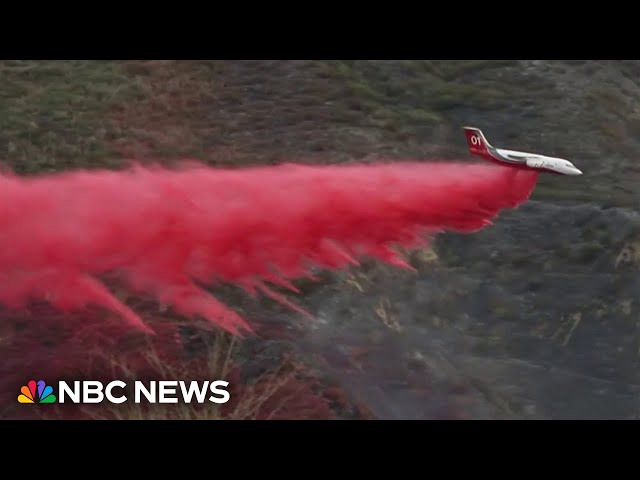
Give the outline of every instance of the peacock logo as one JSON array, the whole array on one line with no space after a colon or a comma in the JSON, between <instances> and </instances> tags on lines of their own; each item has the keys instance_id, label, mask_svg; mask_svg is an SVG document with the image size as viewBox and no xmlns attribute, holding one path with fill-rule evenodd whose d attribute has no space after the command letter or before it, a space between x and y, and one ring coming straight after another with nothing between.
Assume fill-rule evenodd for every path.
<instances>
[{"instance_id":1,"label":"peacock logo","mask_svg":"<svg viewBox=\"0 0 640 480\"><path fill-rule=\"evenodd\" d=\"M48 404L57 402L56 396L53 393L53 387L46 385L45 381L41 380L37 381L31 379L26 385L21 387L21 393L18 397L18 403L44 403Z\"/></svg>"}]
</instances>

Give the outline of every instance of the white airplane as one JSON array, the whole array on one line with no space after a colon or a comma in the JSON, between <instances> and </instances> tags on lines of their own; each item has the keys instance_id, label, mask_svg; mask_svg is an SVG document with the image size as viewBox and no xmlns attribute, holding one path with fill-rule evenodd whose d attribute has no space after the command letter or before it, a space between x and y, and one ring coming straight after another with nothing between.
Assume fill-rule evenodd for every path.
<instances>
[{"instance_id":1,"label":"white airplane","mask_svg":"<svg viewBox=\"0 0 640 480\"><path fill-rule=\"evenodd\" d=\"M492 162L521 169L534 170L566 175L580 175L583 173L569 161L564 159L536 154L495 148L489 144L480 129L472 127L463 127L465 132L470 153L481 157Z\"/></svg>"}]
</instances>

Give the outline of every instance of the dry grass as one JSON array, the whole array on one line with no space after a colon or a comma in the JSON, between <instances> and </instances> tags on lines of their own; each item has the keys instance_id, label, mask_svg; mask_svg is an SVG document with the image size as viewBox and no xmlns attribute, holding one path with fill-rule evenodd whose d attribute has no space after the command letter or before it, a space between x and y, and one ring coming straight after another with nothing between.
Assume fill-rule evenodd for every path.
<instances>
[{"instance_id":1,"label":"dry grass","mask_svg":"<svg viewBox=\"0 0 640 480\"><path fill-rule=\"evenodd\" d=\"M398 316L394 307L388 297L382 297L376 304L374 308L374 312L379 319L387 328L399 333L403 331L403 329L398 320Z\"/></svg>"},{"instance_id":2,"label":"dry grass","mask_svg":"<svg viewBox=\"0 0 640 480\"><path fill-rule=\"evenodd\" d=\"M174 405L157 404L150 406L128 402L122 405L104 407L99 410L84 408L84 412L90 419L99 420L143 420L176 419L188 420L193 419L223 419L221 408L216 404L208 405L204 408L194 408L194 405L181 403ZM223 335L217 335L211 348L207 350L204 359L203 372L211 381L227 379L231 372L233 352L236 341ZM158 379L174 380L181 379L187 380L196 379L193 375L193 366L181 362L177 363L170 363L161 357L156 347L149 343L142 353L145 363ZM140 376L139 367L125 356L117 356L104 352L95 352L110 365L110 377L124 380L126 383L136 381Z\"/></svg>"},{"instance_id":3,"label":"dry grass","mask_svg":"<svg viewBox=\"0 0 640 480\"><path fill-rule=\"evenodd\" d=\"M216 404L198 405L182 403L166 405L162 404L146 405L133 403L111 406L96 411L92 409L84 409L89 419L102 420L243 420L269 419L287 409L288 403L297 394L303 393L303 386L292 392L288 387L296 381L301 371L301 366L287 363L281 365L274 371L265 373L247 385L231 385L233 395L229 406ZM204 355L204 365L199 368L197 376L213 380L239 381L236 366L233 360L237 339L218 334L214 342ZM144 354L145 360L160 379L182 379L189 380L194 378L193 366L182 363L170 364L164 361L152 346ZM110 357L114 378L123 378L134 382L138 377L138 373L126 360ZM290 413L295 416L295 412Z\"/></svg>"},{"instance_id":4,"label":"dry grass","mask_svg":"<svg viewBox=\"0 0 640 480\"><path fill-rule=\"evenodd\" d=\"M636 239L626 243L618 255L615 260L615 264L616 268L617 268L623 265L638 265L640 262L640 239Z\"/></svg>"},{"instance_id":5,"label":"dry grass","mask_svg":"<svg viewBox=\"0 0 640 480\"><path fill-rule=\"evenodd\" d=\"M157 341L148 340L131 345L120 350L97 348L82 351L85 358L83 366L74 361L76 368L73 374L67 370L64 376L75 379L88 379L101 380L105 383L117 379L126 382L125 395L130 399L134 398L133 385L135 381L159 381L163 380L206 381L224 380L229 382L230 401L222 405L209 402L204 404L192 403L153 404L128 402L116 405L105 402L94 405L57 404L44 409L16 410L15 406L4 413L2 418L12 418L17 414L34 415L38 418L48 420L66 419L89 420L259 420L336 419L333 399L325 393L330 391L309 368L294 358L284 357L279 361L274 361L272 367L255 374L247 375L238 354L240 343L236 337L221 332L214 335L201 353L192 358L173 354L172 343L167 338ZM60 355L70 354L64 348L69 345L62 344L57 347Z\"/></svg>"}]
</instances>

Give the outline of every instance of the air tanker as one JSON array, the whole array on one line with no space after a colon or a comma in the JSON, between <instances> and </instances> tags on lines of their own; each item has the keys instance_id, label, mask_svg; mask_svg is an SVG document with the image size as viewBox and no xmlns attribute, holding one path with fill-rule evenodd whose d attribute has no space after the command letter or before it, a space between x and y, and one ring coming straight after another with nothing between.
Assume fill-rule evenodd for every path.
<instances>
[{"instance_id":1,"label":"air tanker","mask_svg":"<svg viewBox=\"0 0 640 480\"><path fill-rule=\"evenodd\" d=\"M463 127L464 129L470 153L483 158L487 160L501 165L519 169L534 170L551 173L565 175L581 175L582 171L577 168L569 161L561 158L551 157L543 155L503 149L493 147L488 142L480 129L473 127Z\"/></svg>"}]
</instances>

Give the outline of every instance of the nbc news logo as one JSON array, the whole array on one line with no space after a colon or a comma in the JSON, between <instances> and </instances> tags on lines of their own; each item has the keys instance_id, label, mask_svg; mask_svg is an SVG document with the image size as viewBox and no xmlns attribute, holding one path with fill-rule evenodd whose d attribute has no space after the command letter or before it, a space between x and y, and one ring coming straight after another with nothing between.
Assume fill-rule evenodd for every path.
<instances>
[{"instance_id":1,"label":"nbc news logo","mask_svg":"<svg viewBox=\"0 0 640 480\"><path fill-rule=\"evenodd\" d=\"M104 385L99 381L89 380L72 382L73 386L63 381L58 382L58 390L59 398L55 395L52 387L46 384L44 380L30 380L27 384L21 387L18 402L23 404L84 403L100 403L106 400L110 403L117 404L127 402L128 398L123 394L127 383L116 379ZM221 380L215 381L152 381L147 384L136 380L133 385L134 389L133 399L135 403L147 402L152 404L157 403L177 403L181 401L185 403L203 403L208 402L223 404L229 401L230 395L226 388L230 383Z\"/></svg>"}]
</instances>

